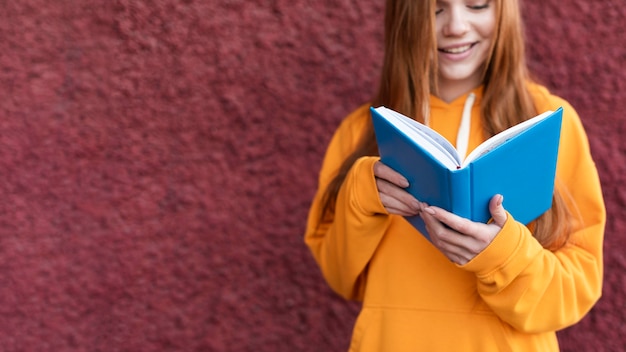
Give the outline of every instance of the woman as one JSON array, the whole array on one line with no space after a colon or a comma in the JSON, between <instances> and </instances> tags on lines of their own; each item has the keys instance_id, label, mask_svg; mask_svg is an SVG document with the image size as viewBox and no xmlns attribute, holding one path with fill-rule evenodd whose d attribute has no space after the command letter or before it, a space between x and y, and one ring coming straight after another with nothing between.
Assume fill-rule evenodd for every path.
<instances>
[{"instance_id":1,"label":"woman","mask_svg":"<svg viewBox=\"0 0 626 352\"><path fill-rule=\"evenodd\" d=\"M427 124L468 152L490 136L546 110L564 110L552 209L530 224L519 223L505 210L501 196L495 194L489 206L493 220L486 224L476 223L420 202L405 191L406 179L379 161L368 104L357 109L343 121L331 141L320 173L319 188L310 211L305 239L331 288L344 298L363 301L350 346L350 351L558 351L556 332L579 321L600 298L602 281L602 245L605 220L605 211L598 176L579 117L570 104L530 81L525 62L519 3L515 0L387 0L385 20L385 55L379 91L372 105L384 105ZM433 241L428 243L403 217L420 214ZM457 135L463 114L469 121L469 135Z\"/></svg>"}]
</instances>

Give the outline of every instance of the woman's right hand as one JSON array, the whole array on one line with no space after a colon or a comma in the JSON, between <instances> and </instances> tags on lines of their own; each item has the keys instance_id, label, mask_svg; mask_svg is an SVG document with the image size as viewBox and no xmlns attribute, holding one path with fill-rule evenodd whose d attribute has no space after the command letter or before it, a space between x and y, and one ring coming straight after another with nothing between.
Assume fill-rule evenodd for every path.
<instances>
[{"instance_id":1,"label":"woman's right hand","mask_svg":"<svg viewBox=\"0 0 626 352\"><path fill-rule=\"evenodd\" d=\"M404 216L411 216L418 215L424 206L422 203L421 203L405 190L409 183L406 178L378 160L374 165L373 169L379 194L380 199L385 208L389 213Z\"/></svg>"}]
</instances>

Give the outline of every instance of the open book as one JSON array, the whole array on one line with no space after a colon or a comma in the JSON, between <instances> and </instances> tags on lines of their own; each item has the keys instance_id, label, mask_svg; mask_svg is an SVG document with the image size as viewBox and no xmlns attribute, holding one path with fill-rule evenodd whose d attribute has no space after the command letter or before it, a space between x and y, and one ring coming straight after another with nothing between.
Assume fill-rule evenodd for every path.
<instances>
[{"instance_id":1,"label":"open book","mask_svg":"<svg viewBox=\"0 0 626 352\"><path fill-rule=\"evenodd\" d=\"M504 195L504 206L518 222L529 223L551 207L562 117L562 108L540 114L491 137L481 144L462 160L451 143L433 129L386 107L370 108L370 109L382 162L403 175L411 184L406 190L419 200L442 208L473 221L486 222L490 219L488 205L491 198L498 193ZM406 218L429 239L423 222L419 216Z\"/></svg>"}]
</instances>

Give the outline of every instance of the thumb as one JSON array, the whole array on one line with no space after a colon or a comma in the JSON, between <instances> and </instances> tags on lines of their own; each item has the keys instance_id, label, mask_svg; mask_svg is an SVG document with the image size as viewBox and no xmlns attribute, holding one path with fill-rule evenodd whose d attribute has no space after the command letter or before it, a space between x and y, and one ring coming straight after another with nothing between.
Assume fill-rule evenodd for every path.
<instances>
[{"instance_id":1,"label":"thumb","mask_svg":"<svg viewBox=\"0 0 626 352\"><path fill-rule=\"evenodd\" d=\"M498 194L493 197L490 201L489 205L489 209L494 223L500 227L503 227L507 219L507 215L506 211L503 206L503 199L504 199L502 195Z\"/></svg>"}]
</instances>

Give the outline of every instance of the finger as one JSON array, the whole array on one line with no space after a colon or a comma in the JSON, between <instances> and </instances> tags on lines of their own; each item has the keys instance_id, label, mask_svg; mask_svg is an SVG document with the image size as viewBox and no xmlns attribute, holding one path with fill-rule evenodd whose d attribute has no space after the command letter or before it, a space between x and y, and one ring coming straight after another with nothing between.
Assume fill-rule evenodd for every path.
<instances>
[{"instance_id":1,"label":"finger","mask_svg":"<svg viewBox=\"0 0 626 352\"><path fill-rule=\"evenodd\" d=\"M473 255L468 252L462 247L457 246L449 244L445 242L441 242L437 247L450 261L456 264L463 265L467 263Z\"/></svg>"},{"instance_id":2,"label":"finger","mask_svg":"<svg viewBox=\"0 0 626 352\"><path fill-rule=\"evenodd\" d=\"M395 198L381 192L379 195L381 202L387 211L391 214L406 216L410 216L417 215L419 211L409 206Z\"/></svg>"},{"instance_id":3,"label":"finger","mask_svg":"<svg viewBox=\"0 0 626 352\"><path fill-rule=\"evenodd\" d=\"M435 233L441 228L443 228L443 225L435 218L431 212L429 212L425 211L430 208L426 206L420 214L421 218L422 218L429 233Z\"/></svg>"},{"instance_id":4,"label":"finger","mask_svg":"<svg viewBox=\"0 0 626 352\"><path fill-rule=\"evenodd\" d=\"M467 235L475 232L478 230L475 226L476 224L469 220L437 207L430 206L423 209L423 211L430 215L442 223L446 225L452 229L464 235Z\"/></svg>"},{"instance_id":5,"label":"finger","mask_svg":"<svg viewBox=\"0 0 626 352\"><path fill-rule=\"evenodd\" d=\"M389 214L392 214L401 216L406 217L410 217L419 215L419 212L416 212L412 210L407 211L406 209L395 208L387 206L385 208Z\"/></svg>"},{"instance_id":6,"label":"finger","mask_svg":"<svg viewBox=\"0 0 626 352\"><path fill-rule=\"evenodd\" d=\"M462 244L468 240L467 236L458 233L448 228L427 212L423 211L420 215L425 223L433 245L439 249L451 262L458 264L465 264L475 255Z\"/></svg>"},{"instance_id":7,"label":"finger","mask_svg":"<svg viewBox=\"0 0 626 352\"><path fill-rule=\"evenodd\" d=\"M459 247L464 251L458 253L469 261L488 246L495 237L501 228L495 224L486 224L474 222L458 216L437 207L426 207L422 212L431 216L449 227L453 232L449 233L442 231L440 236L443 240Z\"/></svg>"},{"instance_id":8,"label":"finger","mask_svg":"<svg viewBox=\"0 0 626 352\"><path fill-rule=\"evenodd\" d=\"M385 180L381 179L377 179L376 182L379 192L381 196L381 202L382 200L384 205L386 200L390 206L398 207L400 203L410 211L414 214L418 212L422 209L421 203L405 190ZM383 195L389 198L383 199Z\"/></svg>"},{"instance_id":9,"label":"finger","mask_svg":"<svg viewBox=\"0 0 626 352\"><path fill-rule=\"evenodd\" d=\"M503 227L507 219L507 215L506 211L503 206L503 195L495 195L490 201L489 205L489 209L494 223L500 227Z\"/></svg>"},{"instance_id":10,"label":"finger","mask_svg":"<svg viewBox=\"0 0 626 352\"><path fill-rule=\"evenodd\" d=\"M420 214L421 218L423 219L427 230L431 238L435 241L442 244L443 247L450 246L456 246L455 242L452 238L452 234L451 230L447 227L430 213L431 212L426 212L427 207Z\"/></svg>"},{"instance_id":11,"label":"finger","mask_svg":"<svg viewBox=\"0 0 626 352\"><path fill-rule=\"evenodd\" d=\"M438 239L432 242L448 259L457 264L464 265L477 255L477 253L470 250L466 247L453 242L448 242L444 237L440 237L431 235L431 239ZM463 235L456 233L457 238L462 239ZM466 237L463 241L467 241Z\"/></svg>"},{"instance_id":12,"label":"finger","mask_svg":"<svg viewBox=\"0 0 626 352\"><path fill-rule=\"evenodd\" d=\"M409 186L409 183L407 179L399 173L394 170L388 166L379 161L374 164L374 175L378 178L385 180L402 188L405 188Z\"/></svg>"}]
</instances>

